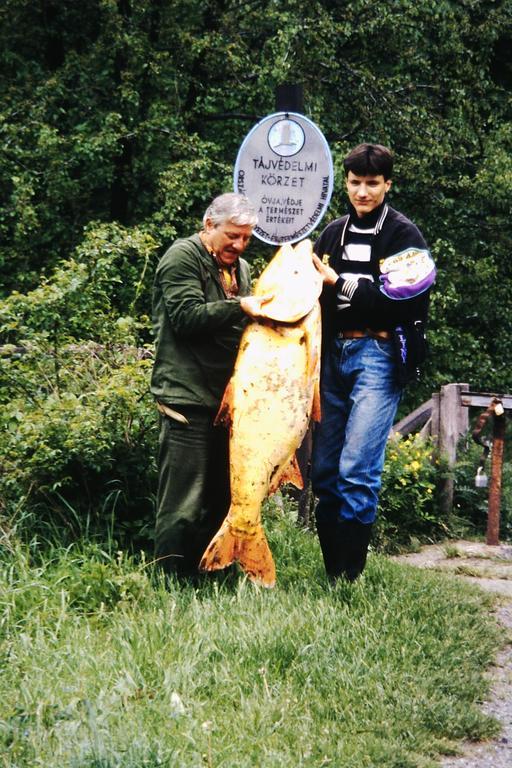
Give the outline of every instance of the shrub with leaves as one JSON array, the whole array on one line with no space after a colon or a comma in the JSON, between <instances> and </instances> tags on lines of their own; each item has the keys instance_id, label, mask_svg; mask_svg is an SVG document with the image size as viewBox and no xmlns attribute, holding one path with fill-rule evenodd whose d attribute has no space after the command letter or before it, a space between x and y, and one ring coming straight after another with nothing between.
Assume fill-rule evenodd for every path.
<instances>
[{"instance_id":1,"label":"shrub with leaves","mask_svg":"<svg viewBox=\"0 0 512 768\"><path fill-rule=\"evenodd\" d=\"M454 470L454 500L453 504L454 514L463 521L470 534L477 535L484 535L487 527L489 487L476 487L475 480L477 469L482 459L482 448L472 441L470 435L464 435L459 444L457 454L457 460ZM500 539L510 539L512 535L512 465L509 454L509 438L511 431L509 426L505 440L505 454L501 477L500 520ZM484 462L484 470L490 483L492 452Z\"/></svg>"},{"instance_id":2,"label":"shrub with leaves","mask_svg":"<svg viewBox=\"0 0 512 768\"><path fill-rule=\"evenodd\" d=\"M155 475L155 433L157 421L149 389L150 350L141 344L150 337L148 313L151 299L151 282L158 243L150 235L138 228L127 229L117 224L91 225L71 258L61 264L36 288L24 294L15 291L0 304L0 336L2 343L0 361L0 427L4 436L0 448L0 511L11 519L32 514L34 531L42 521L59 524L72 535L114 519L135 534L150 523Z\"/></svg>"},{"instance_id":3,"label":"shrub with leaves","mask_svg":"<svg viewBox=\"0 0 512 768\"><path fill-rule=\"evenodd\" d=\"M41 343L30 345L27 354L4 363L4 372L8 371L11 396L0 411L0 426L4 438L0 446L0 505L11 517L22 511L37 510L36 520L57 522L72 535L98 525L103 529L112 522L115 513L117 526L129 526L134 534L150 524L155 480L156 412L148 390L149 372L152 362L149 354L133 347L115 345L81 344L68 345L59 350L58 370L52 357L52 348Z\"/></svg>"},{"instance_id":4,"label":"shrub with leaves","mask_svg":"<svg viewBox=\"0 0 512 768\"><path fill-rule=\"evenodd\" d=\"M48 339L55 348L71 340L92 339L97 341L129 343L134 337L127 338L127 331L149 326L147 316L150 312L152 267L156 257L157 243L150 235L136 228L126 229L116 224L90 226L72 258L61 263L49 277L43 279L38 287L25 294L14 292L0 304L0 334L3 342L18 344L31 339Z\"/></svg>"},{"instance_id":5,"label":"shrub with leaves","mask_svg":"<svg viewBox=\"0 0 512 768\"><path fill-rule=\"evenodd\" d=\"M378 519L376 528L377 541L380 546L387 549L402 545L408 545L415 539L435 539L448 532L448 524L440 510L436 491L438 478L445 469L442 460L435 457L432 442L415 435L402 439L397 433L388 443L382 478Z\"/></svg>"}]
</instances>

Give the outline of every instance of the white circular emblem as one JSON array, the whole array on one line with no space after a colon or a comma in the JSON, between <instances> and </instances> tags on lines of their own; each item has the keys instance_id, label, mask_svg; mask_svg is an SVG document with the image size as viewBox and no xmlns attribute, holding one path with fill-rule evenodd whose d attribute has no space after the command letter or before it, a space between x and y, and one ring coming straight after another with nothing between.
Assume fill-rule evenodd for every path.
<instances>
[{"instance_id":1,"label":"white circular emblem","mask_svg":"<svg viewBox=\"0 0 512 768\"><path fill-rule=\"evenodd\" d=\"M303 147L305 140L305 134L301 126L295 121L288 119L282 119L274 123L271 127L268 133L268 142L271 149L277 154L281 156L291 156L297 154Z\"/></svg>"}]
</instances>

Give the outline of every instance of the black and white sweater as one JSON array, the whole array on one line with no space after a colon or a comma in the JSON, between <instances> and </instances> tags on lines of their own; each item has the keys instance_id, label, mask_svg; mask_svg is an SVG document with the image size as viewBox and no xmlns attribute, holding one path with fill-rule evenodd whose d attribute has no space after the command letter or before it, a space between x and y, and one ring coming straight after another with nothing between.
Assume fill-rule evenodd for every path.
<instances>
[{"instance_id":1,"label":"black and white sweater","mask_svg":"<svg viewBox=\"0 0 512 768\"><path fill-rule=\"evenodd\" d=\"M344 329L357 329L390 330L409 320L426 320L430 288L435 279L436 270L424 238L418 228L404 215L384 203L365 217L359 218L351 205L350 213L330 223L320 235L314 246L315 253L338 273L339 277L335 286L324 286L322 300L324 335L330 336Z\"/></svg>"}]
</instances>

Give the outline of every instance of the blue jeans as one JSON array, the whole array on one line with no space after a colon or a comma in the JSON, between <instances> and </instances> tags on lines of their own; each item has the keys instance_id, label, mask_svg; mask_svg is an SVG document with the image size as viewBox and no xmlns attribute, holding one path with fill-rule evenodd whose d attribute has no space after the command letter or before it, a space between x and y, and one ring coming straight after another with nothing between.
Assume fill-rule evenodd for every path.
<instances>
[{"instance_id":1,"label":"blue jeans","mask_svg":"<svg viewBox=\"0 0 512 768\"><path fill-rule=\"evenodd\" d=\"M312 463L312 486L318 501L316 512L317 521L328 522L340 518L370 524L375 520L387 439L395 417L402 390L395 380L395 365L392 343L368 337L346 340L335 338L329 345L322 358L321 395L321 422L315 427Z\"/></svg>"}]
</instances>

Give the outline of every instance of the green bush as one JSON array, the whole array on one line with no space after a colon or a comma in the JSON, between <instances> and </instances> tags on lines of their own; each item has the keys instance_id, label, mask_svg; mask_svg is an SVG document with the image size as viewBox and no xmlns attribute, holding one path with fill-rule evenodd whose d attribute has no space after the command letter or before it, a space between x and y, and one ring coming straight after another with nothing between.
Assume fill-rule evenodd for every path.
<instances>
[{"instance_id":1,"label":"green bush","mask_svg":"<svg viewBox=\"0 0 512 768\"><path fill-rule=\"evenodd\" d=\"M0 513L13 525L22 518L33 533L41 532L41 525L60 528L63 537L116 526L116 535L135 540L152 524L155 479L156 413L149 391L150 350L141 344L150 338L149 312L152 277L157 245L151 236L135 227L129 230L116 224L91 225L71 258L60 264L37 288L24 294L15 291L0 304L0 336L2 343L0 361L0 428L5 436L0 447Z\"/></svg>"},{"instance_id":2,"label":"green bush","mask_svg":"<svg viewBox=\"0 0 512 768\"><path fill-rule=\"evenodd\" d=\"M75 340L91 340L110 343L129 343L136 338L135 332L148 328L151 296L151 284L157 244L150 235L136 228L130 230L115 224L88 227L82 242L75 250L73 257L61 263L48 278L44 278L37 288L24 294L15 291L0 304L0 337L4 343L22 344L28 340L48 340L55 348Z\"/></svg>"},{"instance_id":3,"label":"green bush","mask_svg":"<svg viewBox=\"0 0 512 768\"><path fill-rule=\"evenodd\" d=\"M459 444L457 454L457 462L454 469L454 514L463 520L469 532L474 535L480 536L486 533L487 524L489 487L475 488L475 478L482 455L482 447L472 441L470 435L462 437ZM500 538L511 540L512 536L512 464L509 457L505 454L502 470L501 501L500 506ZM485 473L490 481L491 469L491 454L484 464ZM507 449L507 440L505 445Z\"/></svg>"},{"instance_id":4,"label":"green bush","mask_svg":"<svg viewBox=\"0 0 512 768\"><path fill-rule=\"evenodd\" d=\"M31 523L37 531L41 523L54 523L70 536L116 525L116 535L138 536L151 523L156 472L155 463L157 416L148 388L151 360L149 354L134 347L104 346L95 344L69 345L60 350L58 378L51 363L51 348L33 344L19 360L11 359L8 365L11 396L0 411L0 427L5 436L0 446L0 509L12 519L16 514L36 513Z\"/></svg>"},{"instance_id":5,"label":"green bush","mask_svg":"<svg viewBox=\"0 0 512 768\"><path fill-rule=\"evenodd\" d=\"M488 497L489 488L475 488L475 477L482 454L482 447L475 444L469 434L461 439L457 452L457 462L451 471L445 459L436 455L432 441L423 439L417 435L402 439L397 435L388 442L382 480L378 518L376 526L376 542L378 547L389 551L427 541L434 541L444 537L484 535L487 527ZM500 539L507 540L512 536L512 465L506 453L502 469L502 480L500 514ZM444 513L440 501L440 481L449 474L453 477L454 485L453 509L449 517ZM485 465L486 474L490 477L491 460L489 456Z\"/></svg>"},{"instance_id":6,"label":"green bush","mask_svg":"<svg viewBox=\"0 0 512 768\"><path fill-rule=\"evenodd\" d=\"M433 442L416 435L403 439L397 434L389 440L386 452L376 529L376 542L379 547L389 550L405 545L409 545L416 540L433 540L447 534L449 529L439 504L438 480L446 470L443 460L435 456Z\"/></svg>"}]
</instances>

